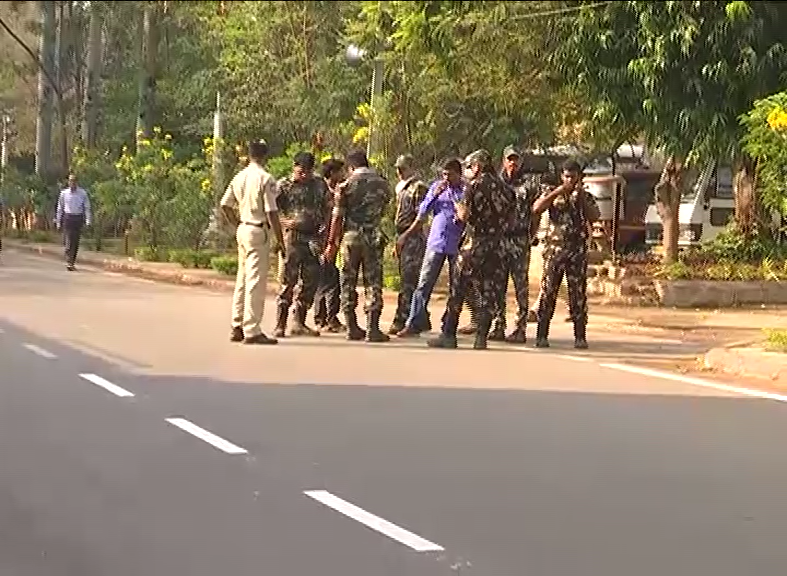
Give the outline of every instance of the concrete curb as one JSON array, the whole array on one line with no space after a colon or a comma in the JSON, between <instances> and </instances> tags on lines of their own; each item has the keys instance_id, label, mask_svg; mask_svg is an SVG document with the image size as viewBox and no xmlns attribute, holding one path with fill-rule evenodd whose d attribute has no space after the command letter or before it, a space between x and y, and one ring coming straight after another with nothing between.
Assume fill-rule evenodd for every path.
<instances>
[{"instance_id":1,"label":"concrete curb","mask_svg":"<svg viewBox=\"0 0 787 576\"><path fill-rule=\"evenodd\" d=\"M220 291L232 291L234 287L234 280L215 278L203 278L187 272L182 272L175 270L156 269L130 258L123 260L119 258L105 258L97 257L92 253L79 255L79 263L108 271L120 273L140 278L180 285L199 286ZM62 249L56 246L49 246L37 244L27 244L5 240L8 248L31 253L52 259L63 259Z\"/></svg>"},{"instance_id":2,"label":"concrete curb","mask_svg":"<svg viewBox=\"0 0 787 576\"><path fill-rule=\"evenodd\" d=\"M703 366L708 369L735 376L748 377L777 382L787 385L787 354L775 352L768 352L759 347L731 347L727 348L715 348L706 353L702 359Z\"/></svg>"}]
</instances>

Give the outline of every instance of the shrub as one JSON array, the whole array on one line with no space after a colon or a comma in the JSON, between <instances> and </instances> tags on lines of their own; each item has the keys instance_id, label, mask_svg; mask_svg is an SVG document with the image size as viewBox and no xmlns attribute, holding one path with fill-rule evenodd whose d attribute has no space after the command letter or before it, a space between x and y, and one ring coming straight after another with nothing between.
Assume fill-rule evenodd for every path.
<instances>
[{"instance_id":1,"label":"shrub","mask_svg":"<svg viewBox=\"0 0 787 576\"><path fill-rule=\"evenodd\" d=\"M154 247L146 246L142 246L134 248L134 258L139 261L144 262L159 262L163 259L159 249Z\"/></svg>"},{"instance_id":2,"label":"shrub","mask_svg":"<svg viewBox=\"0 0 787 576\"><path fill-rule=\"evenodd\" d=\"M212 251L206 251L190 249L174 249L169 251L168 258L169 262L180 264L183 268L188 268L207 269L211 267L211 261L216 257L221 255Z\"/></svg>"},{"instance_id":3,"label":"shrub","mask_svg":"<svg viewBox=\"0 0 787 576\"><path fill-rule=\"evenodd\" d=\"M769 329L770 330L765 330L766 338L765 346L767 350L776 352L787 353L787 330Z\"/></svg>"},{"instance_id":4,"label":"shrub","mask_svg":"<svg viewBox=\"0 0 787 576\"><path fill-rule=\"evenodd\" d=\"M210 263L210 267L217 272L224 275L233 276L237 274L238 266L238 259L234 256L216 256L211 259Z\"/></svg>"}]
</instances>

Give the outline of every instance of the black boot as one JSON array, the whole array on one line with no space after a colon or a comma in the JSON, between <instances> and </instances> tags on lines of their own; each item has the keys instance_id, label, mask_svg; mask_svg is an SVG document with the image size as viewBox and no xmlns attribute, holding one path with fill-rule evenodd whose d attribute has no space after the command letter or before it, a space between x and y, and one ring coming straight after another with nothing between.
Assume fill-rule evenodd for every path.
<instances>
[{"instance_id":1,"label":"black boot","mask_svg":"<svg viewBox=\"0 0 787 576\"><path fill-rule=\"evenodd\" d=\"M377 311L375 312L371 312L367 314L367 319L366 342L383 343L390 341L390 337L381 331L379 325L381 312Z\"/></svg>"},{"instance_id":2,"label":"black boot","mask_svg":"<svg viewBox=\"0 0 787 576\"><path fill-rule=\"evenodd\" d=\"M481 316L478 320L477 330L475 334L475 339L473 348L477 350L483 350L487 349L487 340L491 338L489 333L491 322L491 318Z\"/></svg>"},{"instance_id":3,"label":"black boot","mask_svg":"<svg viewBox=\"0 0 787 576\"><path fill-rule=\"evenodd\" d=\"M588 344L586 336L586 320L576 320L574 323L574 347L577 349L588 349Z\"/></svg>"},{"instance_id":4,"label":"black boot","mask_svg":"<svg viewBox=\"0 0 787 576\"><path fill-rule=\"evenodd\" d=\"M549 321L545 319L539 319L537 327L536 337L536 341L535 346L538 348L549 348L549 343L548 339L549 331Z\"/></svg>"},{"instance_id":5,"label":"black boot","mask_svg":"<svg viewBox=\"0 0 787 576\"><path fill-rule=\"evenodd\" d=\"M522 344L526 343L526 326L519 325L504 340L509 343Z\"/></svg>"},{"instance_id":6,"label":"black boot","mask_svg":"<svg viewBox=\"0 0 787 576\"><path fill-rule=\"evenodd\" d=\"M493 329L489 333L487 338L491 341L505 341L505 322L497 321ZM479 325L479 331L480 329L480 323Z\"/></svg>"},{"instance_id":7,"label":"black boot","mask_svg":"<svg viewBox=\"0 0 787 576\"><path fill-rule=\"evenodd\" d=\"M345 317L347 325L347 333L346 337L348 340L355 341L363 340L366 336L366 332L360 328L357 322L357 317L355 311L345 313Z\"/></svg>"},{"instance_id":8,"label":"black boot","mask_svg":"<svg viewBox=\"0 0 787 576\"><path fill-rule=\"evenodd\" d=\"M300 304L296 304L295 315L293 326L291 330L291 336L307 336L316 337L320 335L318 331L311 328L306 325L306 319L307 311L306 307Z\"/></svg>"},{"instance_id":9,"label":"black boot","mask_svg":"<svg viewBox=\"0 0 787 576\"><path fill-rule=\"evenodd\" d=\"M274 331L274 337L281 338L285 336L286 329L289 310L289 305L283 303L278 305L277 310L276 325Z\"/></svg>"}]
</instances>

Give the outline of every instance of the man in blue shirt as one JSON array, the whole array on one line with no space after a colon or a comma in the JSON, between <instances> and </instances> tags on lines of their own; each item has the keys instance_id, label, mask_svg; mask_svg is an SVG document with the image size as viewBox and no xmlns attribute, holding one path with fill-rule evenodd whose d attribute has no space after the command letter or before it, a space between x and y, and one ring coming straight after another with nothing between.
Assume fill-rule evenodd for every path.
<instances>
[{"instance_id":1,"label":"man in blue shirt","mask_svg":"<svg viewBox=\"0 0 787 576\"><path fill-rule=\"evenodd\" d=\"M436 282L446 259L449 267L449 287L452 283L463 225L456 218L456 204L462 200L464 194L461 162L457 159L450 159L443 165L442 178L432 184L419 208L417 220L398 238L397 245L404 244L409 234L417 234L429 214L433 218L428 238L426 251L421 268L418 284L413 294L409 315L402 330L397 333L399 337L416 336L425 329L428 323L427 307Z\"/></svg>"},{"instance_id":2,"label":"man in blue shirt","mask_svg":"<svg viewBox=\"0 0 787 576\"><path fill-rule=\"evenodd\" d=\"M68 179L68 187L61 191L58 199L55 223L58 230L62 230L64 234L65 254L67 268L70 272L75 270L75 263L83 226L90 226L92 217L90 201L86 191L77 184L76 174L70 173Z\"/></svg>"}]
</instances>

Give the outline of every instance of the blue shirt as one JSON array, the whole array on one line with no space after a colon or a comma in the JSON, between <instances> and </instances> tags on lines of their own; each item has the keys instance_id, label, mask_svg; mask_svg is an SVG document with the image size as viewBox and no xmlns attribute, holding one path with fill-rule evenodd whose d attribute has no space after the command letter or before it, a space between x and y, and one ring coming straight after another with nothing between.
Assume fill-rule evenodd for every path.
<instances>
[{"instance_id":1,"label":"blue shirt","mask_svg":"<svg viewBox=\"0 0 787 576\"><path fill-rule=\"evenodd\" d=\"M455 223L455 202L459 202L464 196L464 185L450 186L438 196L435 196L435 192L440 184L441 180L433 182L419 208L418 219L423 220L427 214L431 214L433 218L427 242L427 248L432 251L449 255L456 255L464 225Z\"/></svg>"},{"instance_id":2,"label":"blue shirt","mask_svg":"<svg viewBox=\"0 0 787 576\"><path fill-rule=\"evenodd\" d=\"M64 215L84 215L86 225L90 225L92 217L90 201L86 191L79 186L74 190L67 188L62 190L58 199L56 217L56 222L58 226L62 225Z\"/></svg>"}]
</instances>

